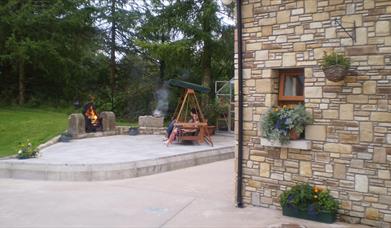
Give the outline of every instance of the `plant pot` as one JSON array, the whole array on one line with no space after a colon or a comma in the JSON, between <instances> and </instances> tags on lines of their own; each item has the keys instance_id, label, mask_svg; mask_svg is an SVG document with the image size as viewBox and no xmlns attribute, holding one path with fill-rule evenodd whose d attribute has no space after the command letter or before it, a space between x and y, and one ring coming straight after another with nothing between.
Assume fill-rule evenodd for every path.
<instances>
[{"instance_id":1,"label":"plant pot","mask_svg":"<svg viewBox=\"0 0 391 228\"><path fill-rule=\"evenodd\" d=\"M336 213L322 212L321 212L314 214L310 214L306 211L293 207L282 207L283 215L291 217L299 218L304 219L316 221L324 223L334 223L336 220Z\"/></svg>"},{"instance_id":2,"label":"plant pot","mask_svg":"<svg viewBox=\"0 0 391 228\"><path fill-rule=\"evenodd\" d=\"M209 135L214 135L215 133L216 126L208 126L208 131Z\"/></svg>"},{"instance_id":3,"label":"plant pot","mask_svg":"<svg viewBox=\"0 0 391 228\"><path fill-rule=\"evenodd\" d=\"M336 82L343 80L347 73L347 70L344 66L340 65L333 65L323 69L326 78L331 81Z\"/></svg>"},{"instance_id":4,"label":"plant pot","mask_svg":"<svg viewBox=\"0 0 391 228\"><path fill-rule=\"evenodd\" d=\"M129 130L129 135L138 135L139 133L139 129L136 127L130 127Z\"/></svg>"},{"instance_id":5,"label":"plant pot","mask_svg":"<svg viewBox=\"0 0 391 228\"><path fill-rule=\"evenodd\" d=\"M300 134L299 134L294 130L290 130L289 134L290 136L290 140L298 140L300 138Z\"/></svg>"},{"instance_id":6,"label":"plant pot","mask_svg":"<svg viewBox=\"0 0 391 228\"><path fill-rule=\"evenodd\" d=\"M62 134L59 139L59 142L69 142L72 138L72 136L67 134Z\"/></svg>"}]
</instances>

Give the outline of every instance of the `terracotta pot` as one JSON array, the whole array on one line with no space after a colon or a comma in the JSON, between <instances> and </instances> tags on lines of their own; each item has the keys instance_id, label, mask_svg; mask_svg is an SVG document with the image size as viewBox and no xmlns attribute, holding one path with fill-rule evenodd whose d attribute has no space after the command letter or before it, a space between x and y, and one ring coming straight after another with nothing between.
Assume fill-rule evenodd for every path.
<instances>
[{"instance_id":1,"label":"terracotta pot","mask_svg":"<svg viewBox=\"0 0 391 228\"><path fill-rule=\"evenodd\" d=\"M294 130L290 130L289 135L290 133L290 139L292 140L296 140L300 138L300 134L299 134Z\"/></svg>"},{"instance_id":2,"label":"terracotta pot","mask_svg":"<svg viewBox=\"0 0 391 228\"><path fill-rule=\"evenodd\" d=\"M216 126L208 126L208 131L209 135L214 135L215 133Z\"/></svg>"}]
</instances>

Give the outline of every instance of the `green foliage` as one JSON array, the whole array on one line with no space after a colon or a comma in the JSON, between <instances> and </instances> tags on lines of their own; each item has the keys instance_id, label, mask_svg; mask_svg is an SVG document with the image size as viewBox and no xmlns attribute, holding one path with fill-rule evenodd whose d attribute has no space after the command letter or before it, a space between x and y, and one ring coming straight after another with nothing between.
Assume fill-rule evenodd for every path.
<instances>
[{"instance_id":1,"label":"green foliage","mask_svg":"<svg viewBox=\"0 0 391 228\"><path fill-rule=\"evenodd\" d=\"M338 203L330 194L329 190L328 189L325 191L320 191L318 194L318 204L321 211L330 212L337 212L338 208Z\"/></svg>"},{"instance_id":2,"label":"green foliage","mask_svg":"<svg viewBox=\"0 0 391 228\"><path fill-rule=\"evenodd\" d=\"M337 201L331 196L329 190L323 190L317 187L313 187L308 184L297 184L290 189L283 192L280 196L280 203L281 207L293 207L303 211L308 211L308 213L318 213L320 212L337 213L339 205Z\"/></svg>"},{"instance_id":3,"label":"green foliage","mask_svg":"<svg viewBox=\"0 0 391 228\"><path fill-rule=\"evenodd\" d=\"M229 109L229 103L222 101L214 100L211 102L209 102L203 110L205 118L208 119L208 124L211 125L216 125L216 122L219 117L223 117L228 115Z\"/></svg>"},{"instance_id":4,"label":"green foliage","mask_svg":"<svg viewBox=\"0 0 391 228\"><path fill-rule=\"evenodd\" d=\"M18 144L18 149L17 158L21 159L25 159L37 157L39 153L39 151L38 149L33 147L30 141L30 140L25 141L27 142L22 143L22 142Z\"/></svg>"},{"instance_id":5,"label":"green foliage","mask_svg":"<svg viewBox=\"0 0 391 228\"><path fill-rule=\"evenodd\" d=\"M5 0L0 2L0 103L5 104L21 103L20 95L24 95L24 103L30 107L55 106L71 106L76 100L83 104L88 101L88 95L95 95L98 109L113 109L117 116L134 121L138 115L152 114L156 100L154 93L166 79L178 78L199 84L205 83L212 87L214 80L226 80L233 77L233 26L224 26L218 13L222 10L215 1L207 0L177 1L172 0L162 1L108 0L75 0L71 1L65 0L39 1L33 0ZM170 90L170 113L174 110L180 90ZM111 72L110 50L115 50L115 77L112 83ZM111 43L111 28L113 21L115 25L115 45ZM113 2L115 10L110 7ZM213 91L210 96L213 100Z\"/></svg>"},{"instance_id":6,"label":"green foliage","mask_svg":"<svg viewBox=\"0 0 391 228\"><path fill-rule=\"evenodd\" d=\"M92 25L91 11L93 11L93 7L89 6L87 0L66 1L62 0L48 1L27 1L7 0L0 3L0 30L5 32L0 33L0 67L4 67L5 71L1 72L5 76L0 78L7 81L6 87L15 88L12 90L5 88L7 97L1 97L9 100L17 98L21 101L20 95L26 94L26 100L31 96L40 100L51 99L68 99L78 93L77 89L69 91L71 83L86 75L83 73L88 72L83 63L90 57L95 45L94 40L90 39L94 36L94 29ZM0 83L0 88L4 83Z\"/></svg>"},{"instance_id":7,"label":"green foliage","mask_svg":"<svg viewBox=\"0 0 391 228\"><path fill-rule=\"evenodd\" d=\"M304 105L301 104L294 107L292 106L274 107L270 108L262 117L261 121L262 135L264 137L271 140L278 140L281 144L285 144L289 142L290 138L290 132L293 131L300 135L304 130L305 126L312 123L312 119L309 113L306 112Z\"/></svg>"},{"instance_id":8,"label":"green foliage","mask_svg":"<svg viewBox=\"0 0 391 228\"><path fill-rule=\"evenodd\" d=\"M325 51L324 54L321 65L323 69L327 68L328 67L336 65L340 65L347 69L350 67L350 59L341 54L337 54L336 52L331 52L333 53L327 54Z\"/></svg>"}]
</instances>

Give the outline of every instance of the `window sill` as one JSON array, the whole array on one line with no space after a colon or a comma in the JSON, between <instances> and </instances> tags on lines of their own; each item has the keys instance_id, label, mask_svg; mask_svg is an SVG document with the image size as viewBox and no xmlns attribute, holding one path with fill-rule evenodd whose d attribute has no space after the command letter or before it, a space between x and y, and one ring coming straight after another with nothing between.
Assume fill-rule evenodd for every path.
<instances>
[{"instance_id":1,"label":"window sill","mask_svg":"<svg viewBox=\"0 0 391 228\"><path fill-rule=\"evenodd\" d=\"M262 146L273 147L288 148L306 150L311 150L312 148L312 142L308 140L292 140L287 144L282 145L282 144L276 141L273 141L265 138L261 138L261 144Z\"/></svg>"}]
</instances>

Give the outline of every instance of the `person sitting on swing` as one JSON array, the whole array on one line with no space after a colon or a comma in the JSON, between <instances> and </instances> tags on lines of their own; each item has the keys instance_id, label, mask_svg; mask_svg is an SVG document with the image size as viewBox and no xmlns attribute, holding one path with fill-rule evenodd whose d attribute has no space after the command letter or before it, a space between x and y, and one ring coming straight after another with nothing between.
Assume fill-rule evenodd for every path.
<instances>
[{"instance_id":1,"label":"person sitting on swing","mask_svg":"<svg viewBox=\"0 0 391 228\"><path fill-rule=\"evenodd\" d=\"M163 143L167 145L172 144L172 143L175 139L179 132L180 131L183 133L195 132L198 130L196 129L180 129L177 127L173 127L173 128L170 134L169 135L168 140L167 140ZM190 113L191 117L191 118L189 121L189 123L199 123L198 114L197 110L194 108L192 108Z\"/></svg>"}]
</instances>

